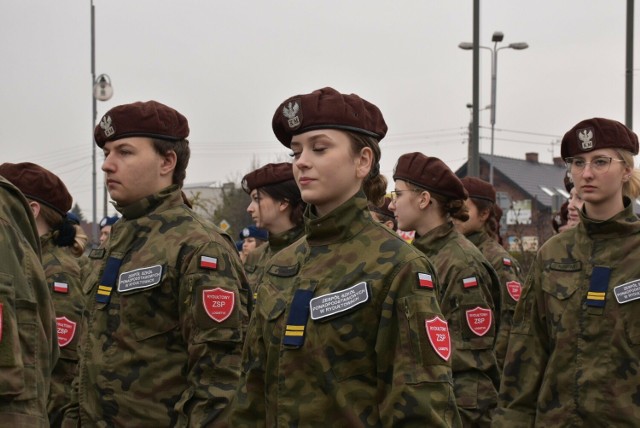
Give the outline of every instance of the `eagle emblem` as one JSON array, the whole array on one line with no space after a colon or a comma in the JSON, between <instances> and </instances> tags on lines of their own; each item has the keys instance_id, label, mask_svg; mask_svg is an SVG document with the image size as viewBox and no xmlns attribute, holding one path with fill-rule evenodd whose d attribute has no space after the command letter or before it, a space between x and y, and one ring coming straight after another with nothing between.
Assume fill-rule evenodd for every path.
<instances>
[{"instance_id":1,"label":"eagle emblem","mask_svg":"<svg viewBox=\"0 0 640 428\"><path fill-rule=\"evenodd\" d=\"M593 141L593 128L588 128L577 131L578 137L581 142L581 147L583 151L587 151L593 149L594 142Z\"/></svg>"},{"instance_id":2,"label":"eagle emblem","mask_svg":"<svg viewBox=\"0 0 640 428\"><path fill-rule=\"evenodd\" d=\"M106 115L102 118L102 119L99 124L100 126L103 130L106 137L109 137L115 133L115 129L112 125L112 120L110 116Z\"/></svg>"},{"instance_id":3,"label":"eagle emblem","mask_svg":"<svg viewBox=\"0 0 640 428\"><path fill-rule=\"evenodd\" d=\"M294 129L300 126L301 122L300 106L297 101L291 101L286 105L284 106L282 112L284 116L288 119L288 124L290 128Z\"/></svg>"}]
</instances>

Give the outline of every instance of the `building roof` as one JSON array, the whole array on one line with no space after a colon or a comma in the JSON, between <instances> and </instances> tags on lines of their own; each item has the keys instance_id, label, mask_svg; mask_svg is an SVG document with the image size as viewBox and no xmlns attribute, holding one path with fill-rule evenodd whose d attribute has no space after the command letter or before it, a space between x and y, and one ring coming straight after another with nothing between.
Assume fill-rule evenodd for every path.
<instances>
[{"instance_id":1,"label":"building roof","mask_svg":"<svg viewBox=\"0 0 640 428\"><path fill-rule=\"evenodd\" d=\"M569 197L564 187L564 179L566 172L566 167L554 164L529 161L525 159L519 159L493 155L494 175L501 174L531 196L531 199L535 199L540 203L548 207L552 207L552 195L560 195L564 198ZM466 163L456 171L457 176L462 176L466 175L467 167ZM480 154L480 161L489 165L491 157L487 154Z\"/></svg>"}]
</instances>

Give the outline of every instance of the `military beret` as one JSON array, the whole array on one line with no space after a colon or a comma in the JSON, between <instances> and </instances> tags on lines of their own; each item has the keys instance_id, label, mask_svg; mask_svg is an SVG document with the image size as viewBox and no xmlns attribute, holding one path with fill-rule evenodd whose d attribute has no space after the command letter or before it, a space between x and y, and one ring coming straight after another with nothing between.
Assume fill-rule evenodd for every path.
<instances>
[{"instance_id":1,"label":"military beret","mask_svg":"<svg viewBox=\"0 0 640 428\"><path fill-rule=\"evenodd\" d=\"M444 162L435 157L430 157L418 152L403 154L398 160L394 170L393 180L400 179L435 193L455 199L466 199L468 195L461 181Z\"/></svg>"},{"instance_id":2,"label":"military beret","mask_svg":"<svg viewBox=\"0 0 640 428\"><path fill-rule=\"evenodd\" d=\"M370 202L369 201L368 206L369 210L388 217L393 218L395 217L395 214L389 209L389 205L391 201L391 198L385 196L383 205L382 206L378 206Z\"/></svg>"},{"instance_id":3,"label":"military beret","mask_svg":"<svg viewBox=\"0 0 640 428\"><path fill-rule=\"evenodd\" d=\"M496 202L496 192L494 187L489 183L479 178L466 176L461 179L462 184L467 191L470 198L481 199L494 203Z\"/></svg>"},{"instance_id":4,"label":"military beret","mask_svg":"<svg viewBox=\"0 0 640 428\"><path fill-rule=\"evenodd\" d=\"M245 239L251 237L265 241L269 240L268 239L268 233L265 229L261 229L255 226L251 225L244 228L240 233L240 240Z\"/></svg>"},{"instance_id":5,"label":"military beret","mask_svg":"<svg viewBox=\"0 0 640 428\"><path fill-rule=\"evenodd\" d=\"M387 132L387 126L380 110L373 104L361 98L357 94L344 95L329 86L311 93L293 96L284 101L276 110L272 120L272 127L275 135L280 142L287 147L290 147L292 136L309 131L320 129L337 129L354 132L373 137L379 140L383 139Z\"/></svg>"},{"instance_id":6,"label":"military beret","mask_svg":"<svg viewBox=\"0 0 640 428\"><path fill-rule=\"evenodd\" d=\"M50 171L36 164L25 162L16 164L10 163L3 163L0 167L0 174L8 180L14 185L28 198L41 203L53 209L65 218L72 205L72 198L65 185L59 177Z\"/></svg>"},{"instance_id":7,"label":"military beret","mask_svg":"<svg viewBox=\"0 0 640 428\"><path fill-rule=\"evenodd\" d=\"M116 215L114 216L107 216L103 217L99 223L100 228L102 228L106 226L111 226L116 223L119 218L120 217Z\"/></svg>"},{"instance_id":8,"label":"military beret","mask_svg":"<svg viewBox=\"0 0 640 428\"><path fill-rule=\"evenodd\" d=\"M261 167L245 175L242 181L242 188L248 193L255 189L270 185L292 180L294 179L292 167L292 163L271 163Z\"/></svg>"},{"instance_id":9,"label":"military beret","mask_svg":"<svg viewBox=\"0 0 640 428\"><path fill-rule=\"evenodd\" d=\"M564 135L561 145L561 155L563 159L575 156L594 150L607 148L622 149L637 155L639 150L639 144L637 135L623 124L614 120L602 118L593 118L581 121L577 124Z\"/></svg>"},{"instance_id":10,"label":"military beret","mask_svg":"<svg viewBox=\"0 0 640 428\"><path fill-rule=\"evenodd\" d=\"M182 114L170 107L155 101L137 102L114 107L105 114L94 129L94 139L101 149L107 142L129 137L146 137L172 141L179 141L187 138L189 134L188 121Z\"/></svg>"}]
</instances>

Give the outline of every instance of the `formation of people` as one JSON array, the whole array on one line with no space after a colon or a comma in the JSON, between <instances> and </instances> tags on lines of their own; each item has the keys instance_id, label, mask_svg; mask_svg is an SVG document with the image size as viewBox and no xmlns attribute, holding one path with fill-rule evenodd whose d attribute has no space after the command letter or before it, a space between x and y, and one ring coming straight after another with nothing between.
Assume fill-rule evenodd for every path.
<instances>
[{"instance_id":1,"label":"formation of people","mask_svg":"<svg viewBox=\"0 0 640 428\"><path fill-rule=\"evenodd\" d=\"M241 230L239 242L194 211L182 190L190 157L188 120L175 109L155 101L127 103L108 110L94 130L95 143L103 151L105 183L119 215L102 219L100 246L86 249L87 237L70 211L73 200L64 183L51 171L29 162L0 164L0 423L9 426L93 427L97 426L228 427L424 427L634 426L640 418L638 371L640 362L640 268L635 262L640 240L640 223L632 204L640 194L640 172L633 165L639 148L637 135L616 120L597 118L581 121L563 135L561 151L568 170L565 185L571 197L554 222L558 233L542 245L528 273L501 244L496 188L477 177L458 178L442 160L421 152L407 152L397 160L391 183L379 172L387 126L380 108L363 98L328 87L286 98L276 109L271 122L275 138L291 151L292 161L266 164L245 175L241 185L251 199L247 210L255 224ZM399 237L397 229L416 232L412 244Z\"/></svg>"}]
</instances>

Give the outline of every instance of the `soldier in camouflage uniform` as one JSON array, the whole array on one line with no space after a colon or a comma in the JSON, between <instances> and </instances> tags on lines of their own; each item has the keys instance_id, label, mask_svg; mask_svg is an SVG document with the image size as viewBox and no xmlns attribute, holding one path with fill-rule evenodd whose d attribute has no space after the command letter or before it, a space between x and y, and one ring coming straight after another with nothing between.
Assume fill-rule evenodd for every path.
<instances>
[{"instance_id":1,"label":"soldier in camouflage uniform","mask_svg":"<svg viewBox=\"0 0 640 428\"><path fill-rule=\"evenodd\" d=\"M72 206L72 198L63 182L55 174L40 166L29 162L16 164L8 163L0 164L0 174L12 182L26 196L33 211L42 249L42 264L55 309L60 357L51 376L51 386L47 408L49 416L49 422L52 427L59 427L62 421L62 409L71 399L71 384L77 372L78 360L77 347L82 314L85 298L81 288L81 269L77 258L69 250L75 251L75 255L81 255L84 249L84 243L76 242L76 228L71 222L66 220L67 212Z\"/></svg>"},{"instance_id":2,"label":"soldier in camouflage uniform","mask_svg":"<svg viewBox=\"0 0 640 428\"><path fill-rule=\"evenodd\" d=\"M638 136L621 123L607 119L595 118L579 122L563 136L561 153L569 168L575 187L584 201L580 222L577 226L552 237L539 250L516 309L504 367L499 406L495 419L496 427L625 427L638 426L640 407L638 370L640 366L640 267L638 263L640 243L640 220L633 212L633 202L640 193L640 172L634 169L633 155L638 154Z\"/></svg>"},{"instance_id":3,"label":"soldier in camouflage uniform","mask_svg":"<svg viewBox=\"0 0 640 428\"><path fill-rule=\"evenodd\" d=\"M274 256L266 266L243 354L243 366L240 386L232 412L231 427L277 427L459 426L460 422L453 395L450 363L451 347L448 329L437 303L438 285L432 265L424 256L387 228L372 220L365 193L374 201L380 201L386 188L385 180L379 174L379 140L384 137L387 127L377 107L355 95L342 95L330 87L288 99L275 111L273 129L278 139L293 151L293 170L304 200L309 204L305 212L306 236Z\"/></svg>"},{"instance_id":4,"label":"soldier in camouflage uniform","mask_svg":"<svg viewBox=\"0 0 640 428\"><path fill-rule=\"evenodd\" d=\"M501 305L500 322L500 328L496 340L495 351L499 369L502 370L505 355L514 311L521 294L522 285L521 272L518 262L498 243L499 225L495 212L496 191L490 183L475 177L465 177L461 180L470 197L465 202L470 218L466 221L454 221L456 228L460 232L477 247L494 268L499 278L499 289L491 291L494 296L499 296Z\"/></svg>"},{"instance_id":5,"label":"soldier in camouflage uniform","mask_svg":"<svg viewBox=\"0 0 640 428\"><path fill-rule=\"evenodd\" d=\"M268 231L268 242L249 253L244 263L244 268L255 298L256 288L258 284L258 279L262 277L264 267L268 260L278 252L299 239L304 234L303 219L303 213L305 205L301 198L300 191L294 180L291 163L280 163L276 164L268 164L244 176L242 183L243 189L251 196L251 202L247 210L258 227Z\"/></svg>"},{"instance_id":6,"label":"soldier in camouflage uniform","mask_svg":"<svg viewBox=\"0 0 640 428\"><path fill-rule=\"evenodd\" d=\"M17 188L4 178L0 176L0 427L48 427L47 405L51 373L59 356L54 309L39 257L40 249L35 221L27 200Z\"/></svg>"},{"instance_id":7,"label":"soldier in camouflage uniform","mask_svg":"<svg viewBox=\"0 0 640 428\"><path fill-rule=\"evenodd\" d=\"M65 415L65 424L88 426L149 426L168 427L203 426L217 423L223 416L237 384L242 344L248 319L248 286L238 257L229 237L194 213L183 199L181 189L189 157L187 119L175 110L153 100L117 106L104 115L94 133L97 145L104 151L105 159L102 166L110 195L122 217L113 227L106 247L93 250L90 254L94 268L82 287L88 298L84 321L78 384L79 408L70 408Z\"/></svg>"},{"instance_id":8,"label":"soldier in camouflage uniform","mask_svg":"<svg viewBox=\"0 0 640 428\"><path fill-rule=\"evenodd\" d=\"M491 422L491 414L497 404L497 390L499 386L499 371L494 351L494 346L499 324L499 297L491 293L499 287L497 276L493 268L474 245L454 229L452 219L466 220L468 216L464 203L467 194L461 182L449 168L439 159L416 152L405 154L399 158L394 172L395 188L389 208L395 212L400 230L415 230L416 236L412 244L422 252L434 263L442 288L440 305L449 325L454 349L452 363L455 396L464 427L488 427Z\"/></svg>"}]
</instances>

